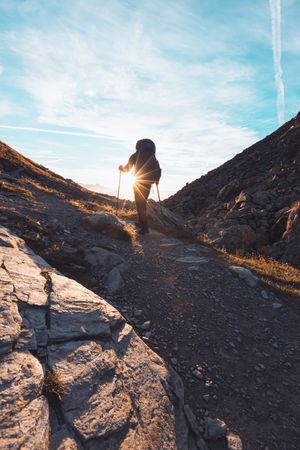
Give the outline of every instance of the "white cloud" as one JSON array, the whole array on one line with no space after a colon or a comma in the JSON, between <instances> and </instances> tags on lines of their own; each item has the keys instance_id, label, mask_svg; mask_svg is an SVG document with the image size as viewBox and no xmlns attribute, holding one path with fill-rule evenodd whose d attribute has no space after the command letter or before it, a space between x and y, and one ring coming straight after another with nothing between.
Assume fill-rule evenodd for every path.
<instances>
[{"instance_id":1,"label":"white cloud","mask_svg":"<svg viewBox=\"0 0 300 450\"><path fill-rule=\"evenodd\" d=\"M139 137L149 136L159 143L158 150L163 163L175 170L177 166L186 171L182 177L198 177L202 166L212 168L257 139L256 133L250 129L232 124L240 109L248 110L256 100L254 68L231 57L232 49L227 43L226 28L222 27L214 32L201 20L196 38L194 24L199 19L189 12L184 2L165 3L156 0L143 2L143 9L136 4L131 10L125 2L111 1L108 8L103 3L74 1L71 8L57 22L53 21L45 31L27 27L20 29L18 35L7 36L11 48L22 62L24 71L16 77L16 82L26 90L34 100L37 111L37 118L41 128L57 126L80 129L83 133L104 135L120 141L131 149ZM215 39L219 32L223 33L221 39ZM192 162L186 158L181 159L186 153ZM232 35L227 38L231 45Z\"/></svg>"}]
</instances>

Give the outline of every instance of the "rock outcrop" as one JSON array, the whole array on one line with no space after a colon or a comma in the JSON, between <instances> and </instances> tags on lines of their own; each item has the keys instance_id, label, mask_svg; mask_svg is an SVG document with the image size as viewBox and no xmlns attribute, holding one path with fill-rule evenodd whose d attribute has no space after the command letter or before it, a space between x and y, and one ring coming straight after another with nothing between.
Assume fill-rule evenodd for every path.
<instances>
[{"instance_id":1,"label":"rock outcrop","mask_svg":"<svg viewBox=\"0 0 300 450\"><path fill-rule=\"evenodd\" d=\"M182 216L200 238L205 239L217 247L223 247L232 252L245 252L254 251L286 261L300 267L300 241L299 218L300 180L300 112L296 117L285 124L276 131L259 142L245 150L218 168L187 185L173 196L164 201L164 205Z\"/></svg>"},{"instance_id":2,"label":"rock outcrop","mask_svg":"<svg viewBox=\"0 0 300 450\"><path fill-rule=\"evenodd\" d=\"M183 385L177 374L139 338L120 313L103 299L74 281L53 270L44 260L33 253L20 238L15 237L7 229L0 227L0 285L1 289L0 318L0 381L2 388L0 404L1 430L0 448L14 449L27 448L39 450L48 449L154 449L206 449L205 444L195 425L195 417L184 401Z\"/></svg>"}]
</instances>

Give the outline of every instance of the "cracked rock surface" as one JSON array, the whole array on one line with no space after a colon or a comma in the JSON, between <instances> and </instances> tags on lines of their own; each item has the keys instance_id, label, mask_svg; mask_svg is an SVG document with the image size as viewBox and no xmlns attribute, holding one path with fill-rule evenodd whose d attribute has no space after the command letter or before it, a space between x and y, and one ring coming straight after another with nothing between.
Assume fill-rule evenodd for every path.
<instances>
[{"instance_id":1,"label":"cracked rock surface","mask_svg":"<svg viewBox=\"0 0 300 450\"><path fill-rule=\"evenodd\" d=\"M13 236L6 228L0 227L0 284L1 288L0 319L1 334L0 343L0 375L1 393L0 408L1 426L0 448L15 449L128 449L133 450L154 449L206 449L205 444L195 426L190 425L195 419L190 409L187 417L185 412L183 386L180 377L139 338L120 313L103 299L74 281L54 272L48 264L30 250L21 239Z\"/></svg>"}]
</instances>

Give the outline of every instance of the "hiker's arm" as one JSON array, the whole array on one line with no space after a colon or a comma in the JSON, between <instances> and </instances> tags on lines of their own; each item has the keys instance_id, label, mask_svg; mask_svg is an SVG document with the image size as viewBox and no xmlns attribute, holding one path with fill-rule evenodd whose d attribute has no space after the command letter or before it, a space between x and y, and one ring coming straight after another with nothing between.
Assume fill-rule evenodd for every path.
<instances>
[{"instance_id":1,"label":"hiker's arm","mask_svg":"<svg viewBox=\"0 0 300 450\"><path fill-rule=\"evenodd\" d=\"M123 172L127 172L131 170L131 169L135 163L136 159L136 155L135 153L130 156L130 157L127 164L124 166L120 165L119 168L119 170Z\"/></svg>"}]
</instances>

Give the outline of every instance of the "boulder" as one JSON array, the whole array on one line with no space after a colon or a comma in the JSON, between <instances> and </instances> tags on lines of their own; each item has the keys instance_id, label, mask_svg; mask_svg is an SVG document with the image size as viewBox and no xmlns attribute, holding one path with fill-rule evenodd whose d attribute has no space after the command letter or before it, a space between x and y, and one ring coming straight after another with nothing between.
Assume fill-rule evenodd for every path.
<instances>
[{"instance_id":1,"label":"boulder","mask_svg":"<svg viewBox=\"0 0 300 450\"><path fill-rule=\"evenodd\" d=\"M104 266L107 271L111 270L115 266L121 264L125 261L123 258L114 252L100 247L90 247L85 252L85 261L91 266Z\"/></svg>"},{"instance_id":2,"label":"boulder","mask_svg":"<svg viewBox=\"0 0 300 450\"><path fill-rule=\"evenodd\" d=\"M117 291L123 287L124 285L124 281L121 274L119 269L115 266L109 273L105 282L105 286L107 290L109 293L113 293Z\"/></svg>"},{"instance_id":3,"label":"boulder","mask_svg":"<svg viewBox=\"0 0 300 450\"><path fill-rule=\"evenodd\" d=\"M223 421L219 419L214 419L210 417L207 417L205 421L205 439L216 440L226 436L227 432L227 427L224 421Z\"/></svg>"},{"instance_id":4,"label":"boulder","mask_svg":"<svg viewBox=\"0 0 300 450\"><path fill-rule=\"evenodd\" d=\"M94 230L112 237L118 239L131 240L131 235L128 231L127 225L125 221L124 221L119 218L114 214L106 212L101 212L103 213L88 216L83 219L83 223L88 227Z\"/></svg>"},{"instance_id":5,"label":"boulder","mask_svg":"<svg viewBox=\"0 0 300 450\"><path fill-rule=\"evenodd\" d=\"M214 240L213 243L216 246L220 248L224 247L227 250L232 252L239 251L247 251L251 249L255 243L256 239L256 234L250 226L246 225L238 225L232 225L226 228L220 230L219 237Z\"/></svg>"},{"instance_id":6,"label":"boulder","mask_svg":"<svg viewBox=\"0 0 300 450\"><path fill-rule=\"evenodd\" d=\"M237 194L240 188L240 184L238 180L235 179L229 183L225 184L219 191L217 195L217 199L220 200L225 201L230 199L235 195Z\"/></svg>"}]
</instances>

